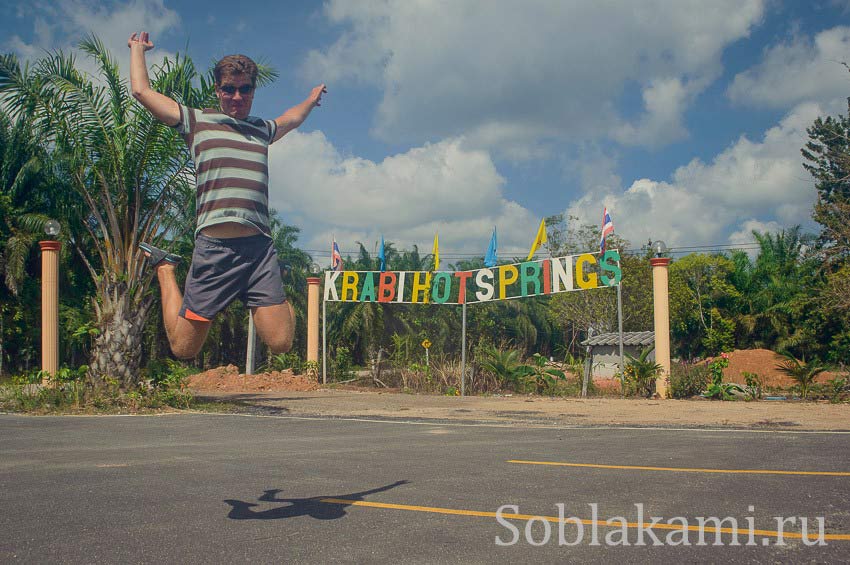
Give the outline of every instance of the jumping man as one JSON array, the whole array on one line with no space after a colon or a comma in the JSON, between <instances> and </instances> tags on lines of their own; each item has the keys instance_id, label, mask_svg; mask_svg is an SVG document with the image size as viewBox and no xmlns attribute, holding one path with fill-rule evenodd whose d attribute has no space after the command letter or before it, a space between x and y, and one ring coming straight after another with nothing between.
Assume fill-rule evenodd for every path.
<instances>
[{"instance_id":1,"label":"jumping man","mask_svg":"<svg viewBox=\"0 0 850 565\"><path fill-rule=\"evenodd\" d=\"M199 352L207 336L213 317L237 297L251 309L258 334L276 354L291 349L294 333L294 312L284 293L278 260L270 234L268 210L268 146L303 123L314 107L319 106L326 85L315 86L305 100L272 121L250 116L258 71L256 64L245 55L229 55L220 60L214 68L215 91L220 103L220 110L189 108L151 88L144 53L154 47L146 31L131 35L127 43L131 51L130 77L133 96L156 118L179 132L188 145L195 163L197 220L195 246L183 296L176 281L175 266L181 258L145 243L139 245L155 269L162 295L163 320L172 351L178 358L192 358Z\"/></svg>"}]
</instances>

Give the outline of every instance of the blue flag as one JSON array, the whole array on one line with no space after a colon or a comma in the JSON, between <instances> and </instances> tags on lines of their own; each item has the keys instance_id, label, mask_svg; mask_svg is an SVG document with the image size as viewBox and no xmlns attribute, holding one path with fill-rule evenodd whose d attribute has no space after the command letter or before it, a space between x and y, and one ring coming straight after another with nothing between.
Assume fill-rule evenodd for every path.
<instances>
[{"instance_id":1,"label":"blue flag","mask_svg":"<svg viewBox=\"0 0 850 565\"><path fill-rule=\"evenodd\" d=\"M384 246L384 239L381 235L381 243L380 248L378 253L378 257L380 261L380 271L383 272L386 270L386 264Z\"/></svg>"},{"instance_id":2,"label":"blue flag","mask_svg":"<svg viewBox=\"0 0 850 565\"><path fill-rule=\"evenodd\" d=\"M494 227L493 233L484 260L484 265L487 267L493 267L497 265L497 236L496 227Z\"/></svg>"}]
</instances>

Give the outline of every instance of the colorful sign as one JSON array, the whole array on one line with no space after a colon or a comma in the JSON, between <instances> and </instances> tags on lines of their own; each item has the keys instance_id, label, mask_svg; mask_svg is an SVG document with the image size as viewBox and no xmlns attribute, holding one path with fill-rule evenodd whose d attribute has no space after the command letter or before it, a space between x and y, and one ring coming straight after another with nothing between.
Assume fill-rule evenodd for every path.
<instances>
[{"instance_id":1,"label":"colorful sign","mask_svg":"<svg viewBox=\"0 0 850 565\"><path fill-rule=\"evenodd\" d=\"M444 271L325 271L324 300L334 302L425 303L448 304L480 303L496 300L504 300L615 286L619 285L622 277L619 251L611 249L601 253L588 253L498 266L467 271L448 272Z\"/></svg>"}]
</instances>

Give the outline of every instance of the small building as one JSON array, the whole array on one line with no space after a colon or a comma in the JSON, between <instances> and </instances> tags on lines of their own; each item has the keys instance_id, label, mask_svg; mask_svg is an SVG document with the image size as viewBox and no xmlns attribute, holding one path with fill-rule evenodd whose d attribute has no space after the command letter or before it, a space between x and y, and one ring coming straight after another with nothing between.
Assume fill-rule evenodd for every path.
<instances>
[{"instance_id":1,"label":"small building","mask_svg":"<svg viewBox=\"0 0 850 565\"><path fill-rule=\"evenodd\" d=\"M588 348L588 358L594 377L603 378L613 378L620 370L619 333L611 332L593 336L580 343ZM645 331L641 332L623 332L623 346L624 362L628 362L628 355L639 357L642 351L655 343L654 331ZM654 350L650 353L649 358L654 360L655 354Z\"/></svg>"}]
</instances>

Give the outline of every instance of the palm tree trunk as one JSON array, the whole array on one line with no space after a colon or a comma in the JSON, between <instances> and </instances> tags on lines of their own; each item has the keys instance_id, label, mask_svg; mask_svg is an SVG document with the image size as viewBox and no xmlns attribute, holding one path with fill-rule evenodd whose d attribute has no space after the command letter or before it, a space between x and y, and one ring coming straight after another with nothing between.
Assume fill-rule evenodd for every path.
<instances>
[{"instance_id":1,"label":"palm tree trunk","mask_svg":"<svg viewBox=\"0 0 850 565\"><path fill-rule=\"evenodd\" d=\"M144 325L151 302L150 299L137 300L125 284L117 284L110 291L99 293L100 302L96 306L97 325L101 332L94 342L88 376L89 384L96 390L102 390L109 380L113 381L123 390L127 390L135 386L139 381L139 371L141 360L141 349Z\"/></svg>"}]
</instances>

